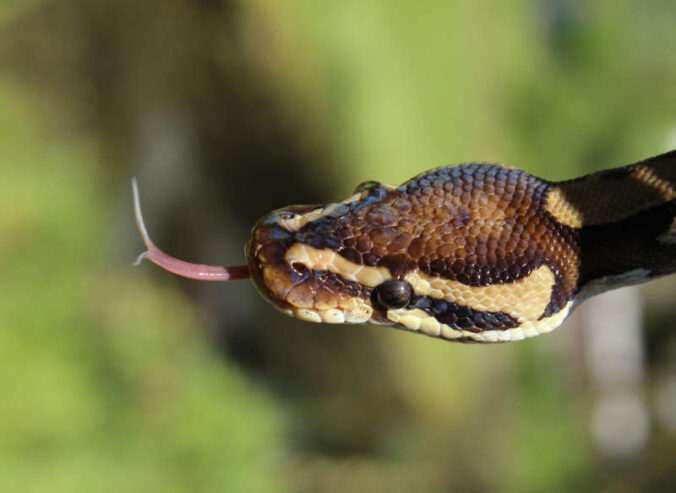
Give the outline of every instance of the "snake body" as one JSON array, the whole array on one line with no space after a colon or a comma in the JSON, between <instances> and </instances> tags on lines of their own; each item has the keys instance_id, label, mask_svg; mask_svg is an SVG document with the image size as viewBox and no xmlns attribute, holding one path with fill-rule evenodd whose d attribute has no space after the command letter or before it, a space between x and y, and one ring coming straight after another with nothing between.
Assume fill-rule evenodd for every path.
<instances>
[{"instance_id":1,"label":"snake body","mask_svg":"<svg viewBox=\"0 0 676 493\"><path fill-rule=\"evenodd\" d=\"M676 272L676 150L638 163L561 182L549 182L517 169L496 164L472 163L437 168L419 175L397 187L373 182L362 183L354 195L341 202L322 205L291 206L271 212L255 225L246 248L249 274L260 293L281 311L304 320L331 323L372 323L389 325L457 342L497 342L518 340L548 332L560 325L576 304L599 292L652 279Z\"/></svg>"}]
</instances>

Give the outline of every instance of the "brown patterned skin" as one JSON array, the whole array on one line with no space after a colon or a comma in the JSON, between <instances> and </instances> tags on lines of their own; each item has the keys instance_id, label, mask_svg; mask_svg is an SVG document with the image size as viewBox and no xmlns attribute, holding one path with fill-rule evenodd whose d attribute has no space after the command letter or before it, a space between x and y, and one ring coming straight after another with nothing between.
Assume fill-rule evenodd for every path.
<instances>
[{"instance_id":1,"label":"brown patterned skin","mask_svg":"<svg viewBox=\"0 0 676 493\"><path fill-rule=\"evenodd\" d=\"M672 152L632 166L598 173L567 182L551 183L519 170L493 164L475 163L438 168L421 174L398 187L370 183L358 194L340 203L320 206L293 206L270 213L255 226L246 249L251 277L261 293L281 310L307 320L330 322L371 322L393 325L456 341L490 342L520 339L551 330L561 323L575 300L599 291L676 272L676 152ZM386 280L401 290L389 307Z\"/></svg>"},{"instance_id":2,"label":"brown patterned skin","mask_svg":"<svg viewBox=\"0 0 676 493\"><path fill-rule=\"evenodd\" d=\"M563 182L559 185L585 218L581 233L582 259L578 297L584 298L601 291L665 276L676 272L676 150L630 166L595 174L581 179ZM584 181L594 179L583 193ZM632 278L628 278L628 273L638 273Z\"/></svg>"}]
</instances>

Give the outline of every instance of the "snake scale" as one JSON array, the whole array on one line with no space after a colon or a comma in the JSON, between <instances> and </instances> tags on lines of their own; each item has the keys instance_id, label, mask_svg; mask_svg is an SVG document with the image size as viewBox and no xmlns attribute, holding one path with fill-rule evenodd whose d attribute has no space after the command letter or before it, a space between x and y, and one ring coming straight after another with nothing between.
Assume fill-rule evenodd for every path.
<instances>
[{"instance_id":1,"label":"snake scale","mask_svg":"<svg viewBox=\"0 0 676 493\"><path fill-rule=\"evenodd\" d=\"M550 182L514 168L496 164L470 163L432 169L398 186L369 182L359 185L352 196L340 202L321 205L293 205L269 213L256 223L245 249L248 266L226 267L192 264L170 257L153 244L142 220L137 185L133 183L137 224L148 250L141 255L175 274L202 280L229 280L251 278L258 291L280 311L307 321L331 323L370 323L388 325L456 342L501 342L518 340L548 332L560 325L576 305L596 293L645 281L676 272L676 150L629 166L602 171L568 181Z\"/></svg>"}]
</instances>

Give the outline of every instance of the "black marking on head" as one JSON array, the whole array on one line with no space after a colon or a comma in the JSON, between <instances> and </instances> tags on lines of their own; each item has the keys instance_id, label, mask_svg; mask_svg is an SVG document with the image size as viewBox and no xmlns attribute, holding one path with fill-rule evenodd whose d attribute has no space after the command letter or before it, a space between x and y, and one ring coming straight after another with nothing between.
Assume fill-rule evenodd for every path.
<instances>
[{"instance_id":1,"label":"black marking on head","mask_svg":"<svg viewBox=\"0 0 676 493\"><path fill-rule=\"evenodd\" d=\"M417 308L436 318L439 322L457 330L465 330L478 333L488 330L504 330L516 327L519 325L518 321L506 313L500 312L484 312L476 310L450 302L430 297L415 297L410 306L412 308Z\"/></svg>"},{"instance_id":2,"label":"black marking on head","mask_svg":"<svg viewBox=\"0 0 676 493\"><path fill-rule=\"evenodd\" d=\"M312 273L314 278L321 282L322 286L327 289L336 293L336 294L340 292L345 293L351 297L365 300L371 298L372 294L372 289L353 281L348 280L339 275L332 272L313 270Z\"/></svg>"},{"instance_id":3,"label":"black marking on head","mask_svg":"<svg viewBox=\"0 0 676 493\"><path fill-rule=\"evenodd\" d=\"M328 248L337 251L343 246L343 238L340 230L337 226L338 219L326 216L306 224L296 235L296 241L318 249L323 249Z\"/></svg>"},{"instance_id":4,"label":"black marking on head","mask_svg":"<svg viewBox=\"0 0 676 493\"><path fill-rule=\"evenodd\" d=\"M408 272L409 272L415 268L415 262L407 255L400 253L398 254L389 254L385 256L378 261L377 265L388 269L393 277L403 277Z\"/></svg>"},{"instance_id":5,"label":"black marking on head","mask_svg":"<svg viewBox=\"0 0 676 493\"><path fill-rule=\"evenodd\" d=\"M389 280L382 283L373 289L372 296L374 301L380 306L386 309L397 309L407 307L411 301L412 295L412 288L408 282L400 280Z\"/></svg>"}]
</instances>

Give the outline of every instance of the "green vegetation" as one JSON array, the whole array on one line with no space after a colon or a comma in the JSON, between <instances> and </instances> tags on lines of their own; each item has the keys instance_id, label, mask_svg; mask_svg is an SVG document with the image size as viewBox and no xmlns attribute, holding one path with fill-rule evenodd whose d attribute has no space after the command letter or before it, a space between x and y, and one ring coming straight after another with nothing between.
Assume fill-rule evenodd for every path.
<instances>
[{"instance_id":1,"label":"green vegetation","mask_svg":"<svg viewBox=\"0 0 676 493\"><path fill-rule=\"evenodd\" d=\"M518 2L256 1L249 2L67 1L10 2L0 9L0 366L0 491L495 491L615 491L676 482L667 464L676 460L676 436L664 429L631 464L646 460L652 467L617 470L600 458L589 432L591 391L586 385L580 335L564 328L551 335L513 345L461 346L375 327L320 327L286 319L249 293L247 315L224 315L196 295L193 285L170 281L148 265L132 269L130 249L141 249L133 229L128 181L136 167L161 181L181 172L200 185L187 190L204 195L200 216L165 211L165 221L190 240L234 217L250 227L251 206L220 202L232 179L244 198L261 189L260 202L281 189L279 174L267 180L258 165L261 148L273 167L283 167L301 197L345 198L356 183L371 179L397 183L433 166L473 160L501 161L553 180L631 162L667 150L676 122L675 10L671 2ZM159 119L191 143L187 169L171 168L174 149L146 167L140 147ZM227 340L242 322L249 343L224 352L214 333ZM230 248L222 263L237 263L236 227L212 241ZM673 301L661 318L673 324Z\"/></svg>"},{"instance_id":2,"label":"green vegetation","mask_svg":"<svg viewBox=\"0 0 676 493\"><path fill-rule=\"evenodd\" d=\"M152 285L141 270L132 270L130 263L114 267L106 258L111 196L106 196L87 137L62 141L41 126L35 115L48 118L22 90L5 83L0 89L0 144L4 163L0 168L0 279L0 393L0 491L278 491L276 461L282 453L283 416L275 403L209 346L199 328L202 323L186 299L172 289Z\"/></svg>"}]
</instances>

